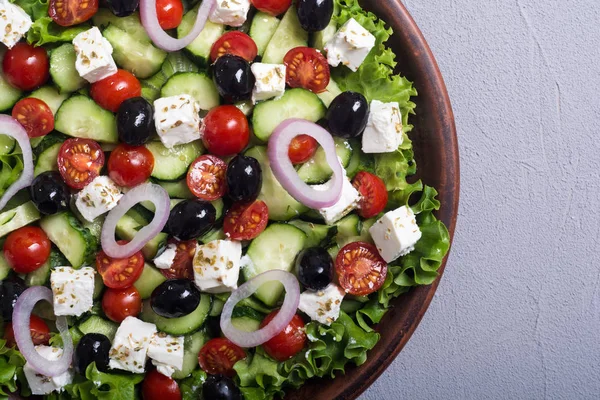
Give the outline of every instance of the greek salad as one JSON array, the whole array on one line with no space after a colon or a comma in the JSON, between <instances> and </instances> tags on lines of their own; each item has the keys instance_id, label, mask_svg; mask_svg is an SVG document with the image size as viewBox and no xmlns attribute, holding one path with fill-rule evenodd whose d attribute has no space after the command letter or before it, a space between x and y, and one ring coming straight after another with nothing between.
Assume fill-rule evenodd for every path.
<instances>
[{"instance_id":1,"label":"greek salad","mask_svg":"<svg viewBox=\"0 0 600 400\"><path fill-rule=\"evenodd\" d=\"M3 336L0 340L0 398L42 396L47 399L115 400L230 399L258 400L279 398L313 378L338 378L348 365L361 365L380 338L376 328L395 298L413 287L432 283L449 247L449 232L433 213L440 208L436 190L414 177L417 169L410 137L409 115L415 112L413 84L396 71L395 54L385 45L392 32L380 18L362 8L355 0L29 0L0 0L0 245L0 308Z\"/></svg>"}]
</instances>

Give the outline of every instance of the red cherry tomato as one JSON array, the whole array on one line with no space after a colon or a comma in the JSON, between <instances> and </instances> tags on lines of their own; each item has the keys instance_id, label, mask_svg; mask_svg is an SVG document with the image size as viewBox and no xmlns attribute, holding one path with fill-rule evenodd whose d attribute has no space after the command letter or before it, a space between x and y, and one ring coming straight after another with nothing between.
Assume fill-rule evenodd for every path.
<instances>
[{"instance_id":1,"label":"red cherry tomato","mask_svg":"<svg viewBox=\"0 0 600 400\"><path fill-rule=\"evenodd\" d=\"M96 257L96 268L98 272L102 277L104 283L107 287L115 289L121 289L129 287L140 277L144 267L144 258L141 251L136 253L130 257L125 259L116 259L108 256L101 250ZM120 244L126 244L128 241L120 241L116 242Z\"/></svg>"},{"instance_id":2,"label":"red cherry tomato","mask_svg":"<svg viewBox=\"0 0 600 400\"><path fill-rule=\"evenodd\" d=\"M44 320L35 315L31 315L30 320L30 332L32 340L35 345L43 345L48 344L50 337L50 330L48 326ZM8 323L5 328L4 337L7 347L12 347L16 346L16 341L14 336L14 332L13 328L12 323Z\"/></svg>"},{"instance_id":3,"label":"red cherry tomato","mask_svg":"<svg viewBox=\"0 0 600 400\"><path fill-rule=\"evenodd\" d=\"M182 20L184 12L184 8L181 0L156 0L156 6L157 14L160 26L164 30L177 28L180 24Z\"/></svg>"},{"instance_id":4,"label":"red cherry tomato","mask_svg":"<svg viewBox=\"0 0 600 400\"><path fill-rule=\"evenodd\" d=\"M104 165L105 158L104 153L98 143L89 139L72 138L67 140L62 144L57 161L60 174L66 183L71 187L75 189L81 189L98 176L100 171Z\"/></svg>"},{"instance_id":5,"label":"red cherry tomato","mask_svg":"<svg viewBox=\"0 0 600 400\"><path fill-rule=\"evenodd\" d=\"M216 338L208 341L202 348L199 353L199 364L202 369L209 374L213 375L220 374L230 377L235 376L235 371L233 367L238 361L246 358L246 354L243 349L233 343L229 339L223 338Z\"/></svg>"},{"instance_id":6,"label":"red cherry tomato","mask_svg":"<svg viewBox=\"0 0 600 400\"><path fill-rule=\"evenodd\" d=\"M180 389L177 382L173 379L162 374L155 370L152 370L146 374L146 376L142 384L142 400L181 400L182 397Z\"/></svg>"},{"instance_id":7,"label":"red cherry tomato","mask_svg":"<svg viewBox=\"0 0 600 400\"><path fill-rule=\"evenodd\" d=\"M269 213L267 205L262 200L257 200L251 203L238 203L233 205L224 218L223 229L225 233L230 239L237 240L250 240L255 238L266 229L268 221Z\"/></svg>"},{"instance_id":8,"label":"red cherry tomato","mask_svg":"<svg viewBox=\"0 0 600 400\"><path fill-rule=\"evenodd\" d=\"M94 101L102 107L112 112L117 112L122 102L128 99L141 96L141 84L135 76L126 70L119 69L116 73L92 84L90 90L90 94Z\"/></svg>"},{"instance_id":9,"label":"red cherry tomato","mask_svg":"<svg viewBox=\"0 0 600 400\"><path fill-rule=\"evenodd\" d=\"M292 0L251 0L251 3L259 10L269 14L275 16L282 14L288 10L291 5Z\"/></svg>"},{"instance_id":10,"label":"red cherry tomato","mask_svg":"<svg viewBox=\"0 0 600 400\"><path fill-rule=\"evenodd\" d=\"M205 126L205 131L203 137L204 144L210 153L220 156L228 156L238 154L248 145L250 137L250 131L248 122L246 116L239 109L232 105L224 105L212 109L206 116L204 120Z\"/></svg>"},{"instance_id":11,"label":"red cherry tomato","mask_svg":"<svg viewBox=\"0 0 600 400\"><path fill-rule=\"evenodd\" d=\"M287 360L299 353L305 346L307 341L307 337L304 329L305 325L301 317L296 314L286 328L280 333L262 345L263 348L269 356L278 361L282 362ZM262 322L260 326L262 328L274 319L279 310L275 310L268 315Z\"/></svg>"},{"instance_id":12,"label":"red cherry tomato","mask_svg":"<svg viewBox=\"0 0 600 400\"><path fill-rule=\"evenodd\" d=\"M145 146L132 146L125 144L119 144L111 153L108 162L108 170L109 176L118 186L132 187L144 182L149 178L154 167L154 156Z\"/></svg>"},{"instance_id":13,"label":"red cherry tomato","mask_svg":"<svg viewBox=\"0 0 600 400\"><path fill-rule=\"evenodd\" d=\"M309 47L297 47L289 51L284 58L284 63L286 66L286 82L290 87L307 89L315 93L319 93L324 91L328 85L330 80L330 70L327 60L321 53L314 49Z\"/></svg>"},{"instance_id":14,"label":"red cherry tomato","mask_svg":"<svg viewBox=\"0 0 600 400\"><path fill-rule=\"evenodd\" d=\"M136 316L141 312L142 306L142 300L138 290L132 286L131 287L120 289L113 289L109 288L105 290L102 300L102 308L107 317L113 321L119 323L129 316Z\"/></svg>"},{"instance_id":15,"label":"red cherry tomato","mask_svg":"<svg viewBox=\"0 0 600 400\"><path fill-rule=\"evenodd\" d=\"M387 273L387 264L379 254L375 246L371 244L363 242L354 242L343 247L338 254L336 258L335 266L340 285L347 293L358 296L364 296L377 291L384 283Z\"/></svg>"},{"instance_id":16,"label":"red cherry tomato","mask_svg":"<svg viewBox=\"0 0 600 400\"><path fill-rule=\"evenodd\" d=\"M226 178L227 164L221 159L212 155L202 155L191 164L187 176L187 185L191 192L197 197L206 201L212 201L216 200L224 195L227 187Z\"/></svg>"},{"instance_id":17,"label":"red cherry tomato","mask_svg":"<svg viewBox=\"0 0 600 400\"><path fill-rule=\"evenodd\" d=\"M29 137L31 138L43 136L51 132L54 128L54 117L52 112L48 105L44 101L34 98L25 98L16 103L12 111L12 117L20 123L25 129Z\"/></svg>"},{"instance_id":18,"label":"red cherry tomato","mask_svg":"<svg viewBox=\"0 0 600 400\"><path fill-rule=\"evenodd\" d=\"M31 91L44 84L49 78L49 60L46 50L42 47L35 47L23 42L16 44L13 48L8 50L4 57L2 65L4 74L11 85L19 89L26 91Z\"/></svg>"},{"instance_id":19,"label":"red cherry tomato","mask_svg":"<svg viewBox=\"0 0 600 400\"><path fill-rule=\"evenodd\" d=\"M46 262L50 255L51 243L46 234L41 228L32 226L26 226L11 232L8 236L4 244L4 256L6 260L15 272L25 274L36 270Z\"/></svg>"},{"instance_id":20,"label":"red cherry tomato","mask_svg":"<svg viewBox=\"0 0 600 400\"><path fill-rule=\"evenodd\" d=\"M388 201L388 194L386 186L382 179L377 176L367 172L363 171L357 173L352 182L353 185L361 195L358 213L362 218L368 219L376 216L384 210Z\"/></svg>"},{"instance_id":21,"label":"red cherry tomato","mask_svg":"<svg viewBox=\"0 0 600 400\"><path fill-rule=\"evenodd\" d=\"M311 159L314 155L318 147L318 142L312 137L308 135L299 135L294 138L290 144L288 154L290 159L293 164L299 164L304 163Z\"/></svg>"},{"instance_id":22,"label":"red cherry tomato","mask_svg":"<svg viewBox=\"0 0 600 400\"><path fill-rule=\"evenodd\" d=\"M71 26L79 24L88 20L98 11L98 0L50 0L48 12L49 15L56 24L63 26Z\"/></svg>"},{"instance_id":23,"label":"red cherry tomato","mask_svg":"<svg viewBox=\"0 0 600 400\"><path fill-rule=\"evenodd\" d=\"M212 46L210 56L213 63L220 57L226 54L231 54L239 56L245 59L246 61L251 62L255 59L258 53L257 47L253 39L245 33L238 31L229 31L222 35Z\"/></svg>"},{"instance_id":24,"label":"red cherry tomato","mask_svg":"<svg viewBox=\"0 0 600 400\"><path fill-rule=\"evenodd\" d=\"M170 269L160 269L160 272L168 279L187 279L194 280L193 259L195 255L197 242L196 240L183 241L179 241L175 239L171 239L167 242L170 244L174 243L177 247L176 254Z\"/></svg>"}]
</instances>

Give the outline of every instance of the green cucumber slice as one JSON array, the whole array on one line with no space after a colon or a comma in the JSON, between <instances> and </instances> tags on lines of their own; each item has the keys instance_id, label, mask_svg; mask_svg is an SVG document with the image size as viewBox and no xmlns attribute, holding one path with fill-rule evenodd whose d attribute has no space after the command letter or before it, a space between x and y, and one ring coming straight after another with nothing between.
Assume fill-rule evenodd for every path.
<instances>
[{"instance_id":1,"label":"green cucumber slice","mask_svg":"<svg viewBox=\"0 0 600 400\"><path fill-rule=\"evenodd\" d=\"M281 21L278 18L263 12L258 12L254 17L249 31L249 35L254 41L257 47L259 56L263 55L266 49Z\"/></svg>"},{"instance_id":2,"label":"green cucumber slice","mask_svg":"<svg viewBox=\"0 0 600 400\"><path fill-rule=\"evenodd\" d=\"M62 103L68 98L68 94L62 94L55 88L51 86L44 86L34 91L29 97L36 98L45 102L49 107L55 116Z\"/></svg>"},{"instance_id":3,"label":"green cucumber slice","mask_svg":"<svg viewBox=\"0 0 600 400\"><path fill-rule=\"evenodd\" d=\"M76 69L75 65L77 56L74 47L71 43L66 43L53 50L50 54L50 74L54 82L59 88L61 93L69 93L77 91L86 86L87 81L80 76Z\"/></svg>"},{"instance_id":4,"label":"green cucumber slice","mask_svg":"<svg viewBox=\"0 0 600 400\"><path fill-rule=\"evenodd\" d=\"M263 59L263 63L282 64L284 57L288 51L296 47L307 46L308 40L308 33L302 27L298 19L297 12L295 7L290 7L279 24L264 52Z\"/></svg>"},{"instance_id":5,"label":"green cucumber slice","mask_svg":"<svg viewBox=\"0 0 600 400\"><path fill-rule=\"evenodd\" d=\"M145 145L147 149L151 152L154 157L154 167L151 176L159 180L166 181L173 181L178 180L187 174L188 168L194 160L204 153L203 144L199 141L195 141L190 143L176 146L171 149L167 148L160 142L150 142Z\"/></svg>"},{"instance_id":6,"label":"green cucumber slice","mask_svg":"<svg viewBox=\"0 0 600 400\"><path fill-rule=\"evenodd\" d=\"M305 182L309 184L318 184L323 183L329 180L333 173L330 166L327 162L325 152L322 147L319 147L312 159L305 163L299 168L298 173L299 177ZM353 153L353 150L349 142L340 138L334 138L336 153L344 168L347 166Z\"/></svg>"},{"instance_id":7,"label":"green cucumber slice","mask_svg":"<svg viewBox=\"0 0 600 400\"><path fill-rule=\"evenodd\" d=\"M75 269L80 268L82 265L91 263L95 256L97 248L97 240L79 221L71 212L63 212L55 215L45 216L40 222L40 226L44 231L48 237L59 249Z\"/></svg>"},{"instance_id":8,"label":"green cucumber slice","mask_svg":"<svg viewBox=\"0 0 600 400\"><path fill-rule=\"evenodd\" d=\"M40 219L41 217L33 202L29 201L17 207L4 212L0 214L0 237L2 237L13 231L29 224Z\"/></svg>"},{"instance_id":9,"label":"green cucumber slice","mask_svg":"<svg viewBox=\"0 0 600 400\"><path fill-rule=\"evenodd\" d=\"M184 357L182 371L175 371L171 378L175 379L182 379L190 375L198 366L198 354L202 347L209 339L208 335L201 330L190 335L186 335L184 341Z\"/></svg>"},{"instance_id":10,"label":"green cucumber slice","mask_svg":"<svg viewBox=\"0 0 600 400\"><path fill-rule=\"evenodd\" d=\"M195 40L189 45L185 49L192 58L197 62L203 65L211 64L209 58L212 45L221 37L225 30L225 26L208 21L207 20L205 27ZM186 36L191 30L195 23L199 6L197 6L185 14L180 24L177 29L177 34L179 38Z\"/></svg>"},{"instance_id":11,"label":"green cucumber slice","mask_svg":"<svg viewBox=\"0 0 600 400\"><path fill-rule=\"evenodd\" d=\"M218 91L212 79L202 73L186 72L188 73L179 73L172 76L164 85L161 90L161 97L166 97L177 96L183 94L187 94L193 97L199 104L201 110L209 110L219 105L220 101Z\"/></svg>"},{"instance_id":12,"label":"green cucumber slice","mask_svg":"<svg viewBox=\"0 0 600 400\"><path fill-rule=\"evenodd\" d=\"M198 330L204 323L210 312L212 304L211 296L207 294L202 294L200 302L197 308L191 313L185 316L177 318L167 318L160 316L153 311L148 300L144 301L142 312L139 318L146 322L154 323L159 331L178 336L189 334Z\"/></svg>"},{"instance_id":13,"label":"green cucumber slice","mask_svg":"<svg viewBox=\"0 0 600 400\"><path fill-rule=\"evenodd\" d=\"M91 98L81 95L74 95L65 101L59 109L55 118L55 129L69 136L91 139L99 142L108 143L118 143L118 137L115 116L109 111L102 108L94 102Z\"/></svg>"},{"instance_id":14,"label":"green cucumber slice","mask_svg":"<svg viewBox=\"0 0 600 400\"><path fill-rule=\"evenodd\" d=\"M325 246L331 242L337 233L337 226L331 226L313 223L300 220L293 220L288 223L302 230L307 236L305 243L305 248Z\"/></svg>"},{"instance_id":15,"label":"green cucumber slice","mask_svg":"<svg viewBox=\"0 0 600 400\"><path fill-rule=\"evenodd\" d=\"M138 291L142 299L149 299L154 289L166 280L165 276L156 268L147 263L146 263L142 272L141 276L135 281L134 286Z\"/></svg>"},{"instance_id":16,"label":"green cucumber slice","mask_svg":"<svg viewBox=\"0 0 600 400\"><path fill-rule=\"evenodd\" d=\"M113 322L100 317L95 315L92 315L87 319L80 324L79 329L83 334L96 333L105 335L111 342L114 338L119 325Z\"/></svg>"}]
</instances>

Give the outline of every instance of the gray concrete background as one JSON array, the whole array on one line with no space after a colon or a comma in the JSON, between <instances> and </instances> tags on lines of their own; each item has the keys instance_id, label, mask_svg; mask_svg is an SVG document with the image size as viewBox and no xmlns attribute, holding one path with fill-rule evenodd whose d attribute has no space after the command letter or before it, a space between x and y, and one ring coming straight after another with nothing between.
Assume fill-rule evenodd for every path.
<instances>
[{"instance_id":1,"label":"gray concrete background","mask_svg":"<svg viewBox=\"0 0 600 400\"><path fill-rule=\"evenodd\" d=\"M362 396L360 400L403 399L419 400L506 399L600 399L600 260L598 247L600 235L600 1L588 0L406 0L406 4L428 40L444 74L456 116L461 154L462 180L461 206L454 246L444 278L427 314L406 348L380 379Z\"/></svg>"}]
</instances>

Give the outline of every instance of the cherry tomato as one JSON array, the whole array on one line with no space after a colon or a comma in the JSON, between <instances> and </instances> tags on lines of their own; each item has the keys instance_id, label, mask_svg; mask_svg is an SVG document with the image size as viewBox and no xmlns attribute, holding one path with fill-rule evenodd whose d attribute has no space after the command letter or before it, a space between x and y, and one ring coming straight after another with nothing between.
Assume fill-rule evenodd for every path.
<instances>
[{"instance_id":1,"label":"cherry tomato","mask_svg":"<svg viewBox=\"0 0 600 400\"><path fill-rule=\"evenodd\" d=\"M275 16L282 14L289 9L290 5L291 7L292 0L251 0L251 3L259 10L269 14Z\"/></svg>"},{"instance_id":2,"label":"cherry tomato","mask_svg":"<svg viewBox=\"0 0 600 400\"><path fill-rule=\"evenodd\" d=\"M202 155L191 164L187 176L187 185L191 192L197 197L206 201L213 201L224 196L227 187L226 178L227 164L221 159L212 155Z\"/></svg>"},{"instance_id":3,"label":"cherry tomato","mask_svg":"<svg viewBox=\"0 0 600 400\"><path fill-rule=\"evenodd\" d=\"M386 186L382 179L377 176L367 172L363 171L357 173L352 182L353 186L357 189L361 196L358 213L362 218L368 219L376 216L384 210L388 201L388 194Z\"/></svg>"},{"instance_id":4,"label":"cherry tomato","mask_svg":"<svg viewBox=\"0 0 600 400\"><path fill-rule=\"evenodd\" d=\"M209 374L214 375L219 374L231 377L235 376L235 371L233 367L238 361L246 358L246 354L243 349L233 343L229 339L223 338L216 338L208 341L202 348L199 353L199 364L202 369Z\"/></svg>"},{"instance_id":5,"label":"cherry tomato","mask_svg":"<svg viewBox=\"0 0 600 400\"><path fill-rule=\"evenodd\" d=\"M136 253L130 257L125 259L115 259L108 256L101 250L96 257L96 268L98 272L102 277L104 283L107 287L115 289L121 289L129 287L140 277L144 267L144 258L141 251ZM119 240L117 244L126 244L128 241Z\"/></svg>"},{"instance_id":6,"label":"cherry tomato","mask_svg":"<svg viewBox=\"0 0 600 400\"><path fill-rule=\"evenodd\" d=\"M315 93L319 93L324 91L328 85L330 80L330 69L326 58L319 52L313 48L305 47L296 47L288 52L283 59L286 66L286 82L290 87L307 89Z\"/></svg>"},{"instance_id":7,"label":"cherry tomato","mask_svg":"<svg viewBox=\"0 0 600 400\"><path fill-rule=\"evenodd\" d=\"M231 54L239 56L245 59L246 61L251 62L255 59L258 53L257 47L253 39L245 33L238 31L229 31L222 35L212 46L210 56L213 63L220 57L226 54Z\"/></svg>"},{"instance_id":8,"label":"cherry tomato","mask_svg":"<svg viewBox=\"0 0 600 400\"><path fill-rule=\"evenodd\" d=\"M182 20L184 12L184 8L181 0L156 0L156 6L157 14L160 26L164 30L177 28L180 24Z\"/></svg>"},{"instance_id":9,"label":"cherry tomato","mask_svg":"<svg viewBox=\"0 0 600 400\"><path fill-rule=\"evenodd\" d=\"M126 70L119 69L116 73L92 84L90 90L90 94L94 101L102 107L112 112L116 113L123 102L128 99L141 96L141 84L135 76Z\"/></svg>"},{"instance_id":10,"label":"cherry tomato","mask_svg":"<svg viewBox=\"0 0 600 400\"><path fill-rule=\"evenodd\" d=\"M2 63L3 71L9 83L16 88L26 91L31 91L44 84L49 78L49 60L46 50L42 47L35 47L24 42L20 42L6 52Z\"/></svg>"},{"instance_id":11,"label":"cherry tomato","mask_svg":"<svg viewBox=\"0 0 600 400\"><path fill-rule=\"evenodd\" d=\"M387 264L378 253L377 249L374 245L363 242L354 242L343 247L338 254L336 258L335 266L340 285L347 293L358 296L364 296L377 291L384 283L387 273Z\"/></svg>"},{"instance_id":12,"label":"cherry tomato","mask_svg":"<svg viewBox=\"0 0 600 400\"><path fill-rule=\"evenodd\" d=\"M307 341L307 337L304 329L305 325L301 317L296 314L285 329L277 335L262 345L263 349L274 359L281 362L285 361L297 354L305 347ZM279 310L275 310L268 315L261 323L260 327L262 328L274 319Z\"/></svg>"},{"instance_id":13,"label":"cherry tomato","mask_svg":"<svg viewBox=\"0 0 600 400\"><path fill-rule=\"evenodd\" d=\"M136 316L141 312L142 306L142 300L138 290L132 286L131 287L120 289L113 289L109 288L105 290L102 300L102 308L107 317L113 321L119 323L129 316Z\"/></svg>"},{"instance_id":14,"label":"cherry tomato","mask_svg":"<svg viewBox=\"0 0 600 400\"><path fill-rule=\"evenodd\" d=\"M30 320L30 332L32 340L35 345L43 345L48 344L50 337L50 330L48 326L44 320L39 317L35 315L31 315ZM16 341L14 335L14 331L11 323L7 323L4 334L4 338L8 347L12 347L16 346Z\"/></svg>"},{"instance_id":15,"label":"cherry tomato","mask_svg":"<svg viewBox=\"0 0 600 400\"><path fill-rule=\"evenodd\" d=\"M46 262L50 255L51 243L46 234L41 228L32 226L26 226L11 232L8 236L4 244L4 256L6 260L15 272L25 274L36 270Z\"/></svg>"},{"instance_id":16,"label":"cherry tomato","mask_svg":"<svg viewBox=\"0 0 600 400\"><path fill-rule=\"evenodd\" d=\"M44 101L34 98L25 98L17 102L12 111L12 117L22 125L30 138L43 136L51 132L54 128L54 117L52 112L48 105Z\"/></svg>"},{"instance_id":17,"label":"cherry tomato","mask_svg":"<svg viewBox=\"0 0 600 400\"><path fill-rule=\"evenodd\" d=\"M79 24L88 20L98 12L98 0L50 0L49 5L48 13L54 22L62 26L71 26Z\"/></svg>"},{"instance_id":18,"label":"cherry tomato","mask_svg":"<svg viewBox=\"0 0 600 400\"><path fill-rule=\"evenodd\" d=\"M177 247L176 254L170 269L160 269L160 272L168 279L187 279L194 280L193 259L195 255L197 242L196 240L183 241L179 241L175 239L171 239L167 242L171 244L175 243Z\"/></svg>"},{"instance_id":19,"label":"cherry tomato","mask_svg":"<svg viewBox=\"0 0 600 400\"><path fill-rule=\"evenodd\" d=\"M155 370L152 370L146 374L146 376L142 384L142 400L181 400L182 397L180 389L177 382L173 379L162 374Z\"/></svg>"},{"instance_id":20,"label":"cherry tomato","mask_svg":"<svg viewBox=\"0 0 600 400\"><path fill-rule=\"evenodd\" d=\"M255 238L264 231L267 225L269 214L267 205L262 200L257 200L251 203L238 203L233 205L224 218L223 229L226 235L233 240L250 240Z\"/></svg>"},{"instance_id":21,"label":"cherry tomato","mask_svg":"<svg viewBox=\"0 0 600 400\"><path fill-rule=\"evenodd\" d=\"M246 116L236 107L232 105L224 105L212 109L206 116L204 120L205 126L205 131L203 137L204 144L210 153L220 156L228 156L236 154L240 152L248 145L250 137L250 131L248 122Z\"/></svg>"},{"instance_id":22,"label":"cherry tomato","mask_svg":"<svg viewBox=\"0 0 600 400\"><path fill-rule=\"evenodd\" d=\"M289 148L288 155L290 159L293 164L299 164L304 163L311 159L314 155L316 151L318 146L318 142L312 137L308 135L299 135L294 138L290 144Z\"/></svg>"},{"instance_id":23,"label":"cherry tomato","mask_svg":"<svg viewBox=\"0 0 600 400\"><path fill-rule=\"evenodd\" d=\"M132 187L144 182L149 178L154 167L154 156L145 146L132 146L125 144L119 144L111 153L108 162L108 170L109 176L118 186Z\"/></svg>"},{"instance_id":24,"label":"cherry tomato","mask_svg":"<svg viewBox=\"0 0 600 400\"><path fill-rule=\"evenodd\" d=\"M60 174L66 183L71 187L75 189L81 189L99 175L100 171L104 165L105 158L104 153L98 143L89 139L72 138L67 140L62 144L57 161Z\"/></svg>"}]
</instances>

